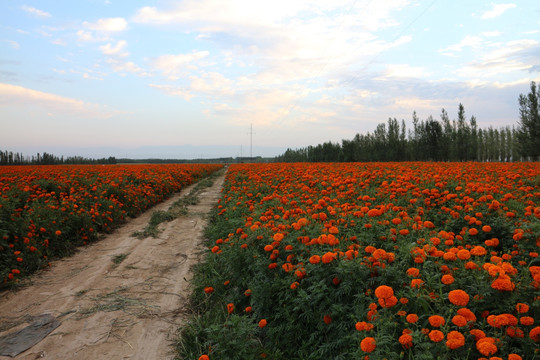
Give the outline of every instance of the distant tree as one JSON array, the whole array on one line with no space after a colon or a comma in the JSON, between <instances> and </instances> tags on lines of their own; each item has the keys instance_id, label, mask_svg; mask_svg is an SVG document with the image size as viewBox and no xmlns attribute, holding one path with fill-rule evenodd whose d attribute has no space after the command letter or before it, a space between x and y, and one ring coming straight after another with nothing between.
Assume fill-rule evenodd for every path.
<instances>
[{"instance_id":1,"label":"distant tree","mask_svg":"<svg viewBox=\"0 0 540 360\"><path fill-rule=\"evenodd\" d=\"M540 159L540 95L537 91L536 83L532 80L530 87L530 93L526 95L520 93L519 100L519 112L520 118L518 124L517 137L520 145L519 150L522 157L530 160L537 161Z\"/></svg>"}]
</instances>

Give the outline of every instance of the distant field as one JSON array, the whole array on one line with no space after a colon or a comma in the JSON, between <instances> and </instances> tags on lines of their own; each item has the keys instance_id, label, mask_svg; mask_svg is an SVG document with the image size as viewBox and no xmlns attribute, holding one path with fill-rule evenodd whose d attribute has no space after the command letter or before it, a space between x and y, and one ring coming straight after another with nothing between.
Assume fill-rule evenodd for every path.
<instances>
[{"instance_id":1,"label":"distant field","mask_svg":"<svg viewBox=\"0 0 540 360\"><path fill-rule=\"evenodd\" d=\"M194 280L193 306L196 311L189 325L184 328L178 347L183 358L218 359L228 358L311 359L539 359L540 323L540 203L540 165L536 163L380 163L305 164L231 165L222 197L210 228L207 260L197 268Z\"/></svg>"}]
</instances>

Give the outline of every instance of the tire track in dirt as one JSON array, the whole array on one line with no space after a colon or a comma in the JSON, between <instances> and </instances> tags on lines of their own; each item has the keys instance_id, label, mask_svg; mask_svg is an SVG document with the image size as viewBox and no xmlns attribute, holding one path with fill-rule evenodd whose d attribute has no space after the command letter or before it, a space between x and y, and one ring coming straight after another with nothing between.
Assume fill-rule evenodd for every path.
<instances>
[{"instance_id":1,"label":"tire track in dirt","mask_svg":"<svg viewBox=\"0 0 540 360\"><path fill-rule=\"evenodd\" d=\"M206 188L198 195L199 204L188 206L188 213L160 226L161 231L157 238L136 239L132 234L143 229L148 223L152 213L157 210L166 210L176 201L187 194L195 185L186 188L182 192L133 219L98 242L84 248L73 256L54 262L50 268L32 278L32 285L16 291L8 291L0 294L0 336L22 329L42 314L51 314L61 321L61 325L39 343L14 358L0 355L0 360L19 359L173 359L175 355L171 342L175 340L177 328L181 325L187 300L191 266L200 260L204 248L202 242L208 214L219 198L225 175L216 178L212 187Z\"/></svg>"}]
</instances>

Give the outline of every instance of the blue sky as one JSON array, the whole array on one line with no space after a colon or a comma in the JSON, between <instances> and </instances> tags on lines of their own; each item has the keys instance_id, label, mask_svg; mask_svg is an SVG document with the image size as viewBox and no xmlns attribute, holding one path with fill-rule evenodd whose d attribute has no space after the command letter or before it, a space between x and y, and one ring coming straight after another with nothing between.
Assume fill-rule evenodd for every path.
<instances>
[{"instance_id":1,"label":"blue sky","mask_svg":"<svg viewBox=\"0 0 540 360\"><path fill-rule=\"evenodd\" d=\"M468 117L475 115L481 128L515 125L518 119L518 95L529 91L530 81L540 81L540 3L536 0L505 1L323 0L245 0L119 1L5 0L0 5L0 148L30 154L45 151L60 155L139 157L191 157L250 156L250 129L253 125L253 155L274 156L288 147L295 148L330 141L337 142L375 129L376 125L393 116L410 124L414 109L423 120L431 114L437 119L443 107L456 119L458 104L463 103Z\"/></svg>"}]
</instances>

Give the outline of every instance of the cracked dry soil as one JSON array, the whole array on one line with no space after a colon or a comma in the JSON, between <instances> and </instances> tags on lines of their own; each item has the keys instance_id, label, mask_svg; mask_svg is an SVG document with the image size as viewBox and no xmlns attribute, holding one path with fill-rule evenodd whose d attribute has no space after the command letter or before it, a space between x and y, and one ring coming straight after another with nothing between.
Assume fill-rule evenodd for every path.
<instances>
[{"instance_id":1,"label":"cracked dry soil","mask_svg":"<svg viewBox=\"0 0 540 360\"><path fill-rule=\"evenodd\" d=\"M0 360L19 359L173 359L175 355L172 343L176 338L176 333L185 318L186 304L189 294L190 267L202 259L203 247L203 231L207 223L207 215L219 198L225 174L216 178L212 186L201 190L198 205L189 205L187 214L160 225L158 238L149 237L141 240L133 236L134 232L142 230L148 223L152 213L157 210L166 210L179 198L188 194L193 185L164 202L156 206L104 237L100 241L83 248L73 256L53 262L49 269L32 277L30 285L19 290L0 293L0 336L22 329L43 314L51 314L60 321L60 325L39 343L15 357L0 356Z\"/></svg>"}]
</instances>

